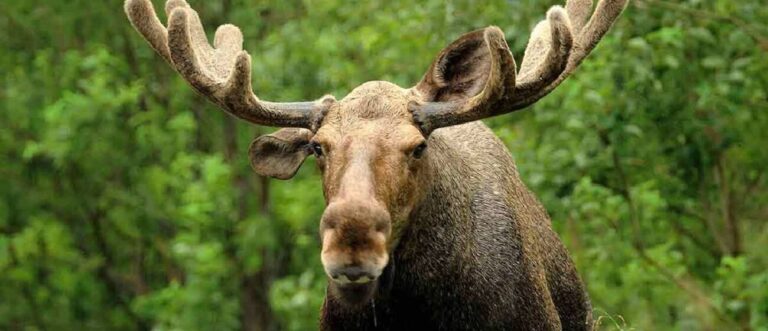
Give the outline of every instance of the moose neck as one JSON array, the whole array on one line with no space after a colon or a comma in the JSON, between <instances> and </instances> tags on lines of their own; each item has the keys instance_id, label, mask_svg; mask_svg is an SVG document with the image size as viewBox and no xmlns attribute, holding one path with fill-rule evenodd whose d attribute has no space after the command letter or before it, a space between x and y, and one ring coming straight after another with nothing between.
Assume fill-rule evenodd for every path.
<instances>
[{"instance_id":1,"label":"moose neck","mask_svg":"<svg viewBox=\"0 0 768 331\"><path fill-rule=\"evenodd\" d=\"M477 199L489 188L486 181L481 180L482 173L477 173L477 153L488 153L488 147L483 147L483 140L496 140L492 133L480 123L473 123L468 125L440 130L433 133L429 141L430 152L428 173L429 185L423 199L414 209L410 216L407 229L403 231L400 243L394 252L394 258L398 264L398 270L411 275L413 268L422 269L425 274L448 277L450 273L459 270L448 268L452 266L468 266L473 263L471 255L476 243L477 224L472 216L473 204L478 203ZM415 282L428 281L417 274L408 279ZM503 155L510 160L501 164L501 168L513 168L510 157ZM497 193L506 191L505 187L499 187Z\"/></svg>"}]
</instances>

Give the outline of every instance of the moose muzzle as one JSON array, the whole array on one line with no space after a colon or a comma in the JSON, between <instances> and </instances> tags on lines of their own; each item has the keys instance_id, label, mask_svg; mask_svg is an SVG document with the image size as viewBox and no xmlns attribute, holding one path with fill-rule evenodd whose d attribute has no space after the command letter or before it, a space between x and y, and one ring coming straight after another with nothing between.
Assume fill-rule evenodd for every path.
<instances>
[{"instance_id":1,"label":"moose muzzle","mask_svg":"<svg viewBox=\"0 0 768 331\"><path fill-rule=\"evenodd\" d=\"M388 262L387 240L391 231L391 222L390 215L386 209L377 202L352 200L330 203L324 213L321 221L320 232L322 243L322 250L321 259L326 273L331 280L332 289L338 291L342 299L348 303L355 303L363 301L373 294L377 278L381 275Z\"/></svg>"}]
</instances>

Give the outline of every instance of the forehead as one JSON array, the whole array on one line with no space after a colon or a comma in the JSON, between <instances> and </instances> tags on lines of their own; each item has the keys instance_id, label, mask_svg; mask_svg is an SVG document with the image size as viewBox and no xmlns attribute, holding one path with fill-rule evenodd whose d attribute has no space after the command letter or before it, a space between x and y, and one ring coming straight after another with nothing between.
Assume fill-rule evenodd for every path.
<instances>
[{"instance_id":1,"label":"forehead","mask_svg":"<svg viewBox=\"0 0 768 331\"><path fill-rule=\"evenodd\" d=\"M401 140L406 141L414 140L422 135L413 122L412 116L407 107L408 102L412 99L411 91L385 81L374 81L365 83L356 88L331 108L325 116L323 122L314 139L328 142L337 141L345 137L353 140L364 139L372 142Z\"/></svg>"},{"instance_id":2,"label":"forehead","mask_svg":"<svg viewBox=\"0 0 768 331\"><path fill-rule=\"evenodd\" d=\"M410 98L410 91L388 82L382 81L374 81L362 84L356 88L329 110L325 117L324 124L327 124L347 126L367 120L385 121L389 120L398 121L410 121L411 116L407 109L407 104Z\"/></svg>"}]
</instances>

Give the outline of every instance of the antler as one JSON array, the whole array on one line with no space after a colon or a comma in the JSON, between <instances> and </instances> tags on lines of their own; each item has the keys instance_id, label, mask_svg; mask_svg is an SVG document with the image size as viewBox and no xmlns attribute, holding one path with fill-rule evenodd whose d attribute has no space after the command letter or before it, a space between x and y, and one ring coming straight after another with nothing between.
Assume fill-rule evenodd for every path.
<instances>
[{"instance_id":1,"label":"antler","mask_svg":"<svg viewBox=\"0 0 768 331\"><path fill-rule=\"evenodd\" d=\"M449 46L439 55L422 81L414 88L426 97L426 101L417 101L410 104L414 119L426 134L437 128L470 122L522 109L534 103L552 91L575 70L581 62L592 50L606 33L625 7L627 0L599 0L592 16L592 0L568 0L565 9L560 6L554 6L547 12L547 18L537 24L528 43L520 70L516 73L516 65L502 31L495 26L467 34ZM465 70L466 63L462 62L457 69L446 69L458 52L465 52L473 40L477 43L482 43L486 48L474 52L472 58L484 58L489 62L483 74L468 73L469 76L481 76L483 78L469 77L485 84L475 88L464 79L452 87L445 77L451 75L453 70ZM451 92L458 89L461 93Z\"/></svg>"},{"instance_id":2,"label":"antler","mask_svg":"<svg viewBox=\"0 0 768 331\"><path fill-rule=\"evenodd\" d=\"M242 50L243 35L238 27L229 24L220 26L215 34L213 47L209 44L198 15L185 0L168 0L164 9L168 17L168 28L163 26L157 16L150 0L126 0L124 9L133 26L164 59L187 81L200 93L232 115L255 124L283 127L299 127L315 130L326 110L335 100L330 96L326 96L317 101L282 103L259 100L253 92L251 85L251 59L249 54Z\"/></svg>"}]
</instances>

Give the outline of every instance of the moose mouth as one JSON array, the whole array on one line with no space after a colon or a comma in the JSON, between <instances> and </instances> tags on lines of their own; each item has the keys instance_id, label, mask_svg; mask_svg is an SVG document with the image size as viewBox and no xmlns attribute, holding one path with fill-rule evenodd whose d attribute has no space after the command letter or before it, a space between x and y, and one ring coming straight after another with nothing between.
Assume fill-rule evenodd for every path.
<instances>
[{"instance_id":1,"label":"moose mouth","mask_svg":"<svg viewBox=\"0 0 768 331\"><path fill-rule=\"evenodd\" d=\"M352 306L367 303L373 296L376 292L378 285L378 281L375 279L368 279L365 281L359 279L354 282L346 280L342 280L332 279L329 283L329 288L342 303Z\"/></svg>"},{"instance_id":2,"label":"moose mouth","mask_svg":"<svg viewBox=\"0 0 768 331\"><path fill-rule=\"evenodd\" d=\"M329 290L333 297L337 298L343 304L349 306L358 306L368 302L377 294L388 295L393 286L394 280L395 266L394 259L389 259L389 261L381 273L374 277L361 276L352 280L345 276L339 275L336 277L329 277Z\"/></svg>"}]
</instances>

